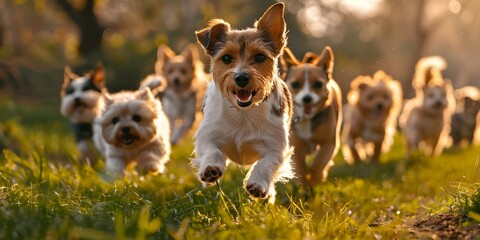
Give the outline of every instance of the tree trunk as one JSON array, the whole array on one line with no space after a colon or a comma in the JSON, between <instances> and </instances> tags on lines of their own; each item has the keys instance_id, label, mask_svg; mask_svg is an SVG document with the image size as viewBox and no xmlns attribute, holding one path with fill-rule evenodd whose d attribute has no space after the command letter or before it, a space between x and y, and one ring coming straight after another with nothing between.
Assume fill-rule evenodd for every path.
<instances>
[{"instance_id":1,"label":"tree trunk","mask_svg":"<svg viewBox=\"0 0 480 240\"><path fill-rule=\"evenodd\" d=\"M95 0L85 0L84 6L80 9L76 9L66 0L56 0L57 4L66 12L69 17L77 26L80 32L80 42L78 50L81 56L85 56L92 52L97 50L101 47L104 28L98 23L98 19L94 13Z\"/></svg>"}]
</instances>

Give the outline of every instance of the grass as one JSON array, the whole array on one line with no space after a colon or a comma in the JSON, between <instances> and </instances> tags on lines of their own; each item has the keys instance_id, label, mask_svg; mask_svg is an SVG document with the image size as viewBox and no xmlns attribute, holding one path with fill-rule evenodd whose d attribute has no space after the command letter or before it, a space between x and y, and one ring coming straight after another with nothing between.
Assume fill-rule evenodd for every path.
<instances>
[{"instance_id":1,"label":"grass","mask_svg":"<svg viewBox=\"0 0 480 240\"><path fill-rule=\"evenodd\" d=\"M315 188L312 196L305 200L294 183L278 184L276 205L270 205L263 201L251 200L241 186L246 170L230 165L224 178L218 185L204 189L194 175L195 170L190 167L189 162L193 148L192 143L189 139L174 149L166 174L158 176L140 176L133 171L124 178L113 181L104 175L102 163L92 168L79 162L72 134L69 130L67 121L60 116L57 109L19 106L5 100L0 106L0 146L4 149L0 161L0 239L210 239L333 239L412 238L407 222L444 211L469 215L475 220L480 210L480 194L478 190L478 163L480 148L476 147L456 152L447 152L440 157L433 159L419 155L412 160L405 160L403 139L398 135L393 151L383 156L380 164L361 164L354 166L347 165L338 157L327 182Z\"/></svg>"}]
</instances>

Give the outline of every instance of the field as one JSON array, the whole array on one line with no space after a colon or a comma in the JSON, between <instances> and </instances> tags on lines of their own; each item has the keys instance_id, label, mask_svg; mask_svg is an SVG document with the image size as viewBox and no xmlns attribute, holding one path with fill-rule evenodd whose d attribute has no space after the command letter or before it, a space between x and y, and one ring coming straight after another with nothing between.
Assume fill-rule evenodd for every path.
<instances>
[{"instance_id":1,"label":"field","mask_svg":"<svg viewBox=\"0 0 480 240\"><path fill-rule=\"evenodd\" d=\"M383 156L380 164L347 165L339 155L327 181L315 188L312 195L305 199L292 182L277 185L277 203L271 206L264 201L251 200L241 185L246 171L231 165L219 185L204 189L194 175L194 169L188 164L194 148L190 139L174 148L167 174L156 176L140 176L131 170L126 177L117 180L109 179L102 171L103 167L101 163L92 168L80 163L67 120L61 117L56 107L21 106L4 99L0 105L0 146L4 149L0 161L0 239L234 239L361 239L458 238L475 237L478 226L474 219L480 220L477 214L479 201L476 190L480 172L478 165L480 147L453 152L449 151L435 159L419 155L409 160L405 160L403 139L398 135L392 152Z\"/></svg>"}]
</instances>

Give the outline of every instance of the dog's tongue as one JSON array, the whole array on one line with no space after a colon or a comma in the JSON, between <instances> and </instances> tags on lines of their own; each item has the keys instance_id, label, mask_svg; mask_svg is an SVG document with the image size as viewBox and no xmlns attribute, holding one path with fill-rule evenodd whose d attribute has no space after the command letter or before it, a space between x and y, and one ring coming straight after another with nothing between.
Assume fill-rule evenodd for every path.
<instances>
[{"instance_id":1,"label":"dog's tongue","mask_svg":"<svg viewBox=\"0 0 480 240\"><path fill-rule=\"evenodd\" d=\"M251 96L251 91L243 90L239 90L236 92L236 96L239 100L244 101L249 101Z\"/></svg>"},{"instance_id":2,"label":"dog's tongue","mask_svg":"<svg viewBox=\"0 0 480 240\"><path fill-rule=\"evenodd\" d=\"M304 113L307 114L308 114L312 112L312 106L310 105L305 105L303 106L304 110Z\"/></svg>"}]
</instances>

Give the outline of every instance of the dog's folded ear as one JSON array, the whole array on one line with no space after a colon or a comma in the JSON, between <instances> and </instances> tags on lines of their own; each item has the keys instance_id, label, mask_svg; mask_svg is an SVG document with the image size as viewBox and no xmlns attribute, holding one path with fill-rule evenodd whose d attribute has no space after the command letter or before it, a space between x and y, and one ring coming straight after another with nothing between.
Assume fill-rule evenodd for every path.
<instances>
[{"instance_id":1,"label":"dog's folded ear","mask_svg":"<svg viewBox=\"0 0 480 240\"><path fill-rule=\"evenodd\" d=\"M94 84L100 89L101 89L105 88L106 74L106 72L104 66L101 62L98 62L94 68L91 73L91 79Z\"/></svg>"},{"instance_id":2,"label":"dog's folded ear","mask_svg":"<svg viewBox=\"0 0 480 240\"><path fill-rule=\"evenodd\" d=\"M315 60L314 59L313 64L323 68L326 73L327 73L328 79L332 79L333 77L334 56L332 49L328 46L326 46L323 50L319 57Z\"/></svg>"},{"instance_id":3,"label":"dog's folded ear","mask_svg":"<svg viewBox=\"0 0 480 240\"><path fill-rule=\"evenodd\" d=\"M283 54L280 59L282 67L282 68L285 73L289 71L290 67L295 66L297 66L299 63L295 56L294 55L289 48L285 48Z\"/></svg>"},{"instance_id":4,"label":"dog's folded ear","mask_svg":"<svg viewBox=\"0 0 480 240\"><path fill-rule=\"evenodd\" d=\"M213 57L220 47L221 43L225 42L227 34L230 30L230 25L226 22L220 19L215 19L209 22L209 27L195 32L197 40L202 46L207 54Z\"/></svg>"},{"instance_id":5,"label":"dog's folded ear","mask_svg":"<svg viewBox=\"0 0 480 240\"><path fill-rule=\"evenodd\" d=\"M274 55L277 56L281 53L282 49L285 47L287 39L286 34L286 26L284 18L284 10L285 8L284 3L279 2L271 6L255 24L256 29L262 32L267 35L266 38L270 41L274 43L273 50Z\"/></svg>"}]
</instances>

